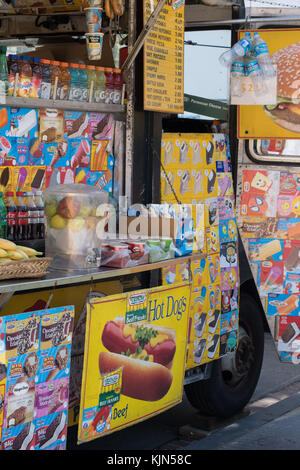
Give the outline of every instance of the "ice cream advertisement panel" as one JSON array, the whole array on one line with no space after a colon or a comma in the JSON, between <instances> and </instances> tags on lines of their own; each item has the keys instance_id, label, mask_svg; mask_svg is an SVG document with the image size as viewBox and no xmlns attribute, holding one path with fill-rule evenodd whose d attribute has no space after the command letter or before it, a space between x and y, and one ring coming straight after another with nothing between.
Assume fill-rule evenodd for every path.
<instances>
[{"instance_id":1,"label":"ice cream advertisement panel","mask_svg":"<svg viewBox=\"0 0 300 470\"><path fill-rule=\"evenodd\" d=\"M184 371L185 367L187 330L190 295L190 284L187 282L179 284L149 289L95 299L87 305L87 315L84 363L78 431L78 442L82 443L124 428L165 410L180 402L182 398Z\"/></svg>"}]
</instances>

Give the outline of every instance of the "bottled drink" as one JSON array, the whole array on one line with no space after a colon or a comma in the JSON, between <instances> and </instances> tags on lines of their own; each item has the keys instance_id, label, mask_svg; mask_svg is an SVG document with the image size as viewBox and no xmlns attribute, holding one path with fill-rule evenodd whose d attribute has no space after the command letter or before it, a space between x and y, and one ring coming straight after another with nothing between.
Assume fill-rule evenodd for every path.
<instances>
[{"instance_id":1,"label":"bottled drink","mask_svg":"<svg viewBox=\"0 0 300 470\"><path fill-rule=\"evenodd\" d=\"M121 104L122 97L122 93L123 83L121 71L120 69L115 69L113 73L114 85L114 91L113 100L113 104Z\"/></svg>"},{"instance_id":2,"label":"bottled drink","mask_svg":"<svg viewBox=\"0 0 300 470\"><path fill-rule=\"evenodd\" d=\"M79 65L77 64L71 63L70 66L70 85L69 96L69 100L76 101L80 101L81 93L81 89L79 81Z\"/></svg>"},{"instance_id":3,"label":"bottled drink","mask_svg":"<svg viewBox=\"0 0 300 470\"><path fill-rule=\"evenodd\" d=\"M3 200L2 193L1 191L0 196L0 237L6 239L7 237L7 210Z\"/></svg>"},{"instance_id":4,"label":"bottled drink","mask_svg":"<svg viewBox=\"0 0 300 470\"><path fill-rule=\"evenodd\" d=\"M6 192L4 198L4 203L6 207L7 215L7 239L11 241L15 241L16 239L17 216L17 208L14 199L14 193L12 192Z\"/></svg>"},{"instance_id":5,"label":"bottled drink","mask_svg":"<svg viewBox=\"0 0 300 470\"><path fill-rule=\"evenodd\" d=\"M58 99L58 95L57 92L58 88L58 84L61 80L61 74L60 63L57 61L50 61L51 73L51 92L50 99Z\"/></svg>"},{"instance_id":6,"label":"bottled drink","mask_svg":"<svg viewBox=\"0 0 300 470\"><path fill-rule=\"evenodd\" d=\"M94 94L96 79L96 67L94 66L87 66L88 84L88 102L94 102Z\"/></svg>"},{"instance_id":7,"label":"bottled drink","mask_svg":"<svg viewBox=\"0 0 300 470\"><path fill-rule=\"evenodd\" d=\"M28 238L28 215L27 208L25 202L23 198L23 193L21 192L17 192L16 195L17 218L16 235L15 233L16 238L18 241L27 240Z\"/></svg>"},{"instance_id":8,"label":"bottled drink","mask_svg":"<svg viewBox=\"0 0 300 470\"><path fill-rule=\"evenodd\" d=\"M16 55L11 55L10 58L8 65L8 74L9 72L8 79L8 95L11 96L15 96L17 89L19 77L19 69L18 56Z\"/></svg>"},{"instance_id":9,"label":"bottled drink","mask_svg":"<svg viewBox=\"0 0 300 470\"><path fill-rule=\"evenodd\" d=\"M229 66L237 57L244 57L248 51L249 53L251 49L251 37L250 33L245 33L245 37L241 39L236 43L234 45L230 50L226 51L220 56L219 60L221 64L225 66Z\"/></svg>"},{"instance_id":10,"label":"bottled drink","mask_svg":"<svg viewBox=\"0 0 300 470\"><path fill-rule=\"evenodd\" d=\"M24 193L24 200L26 205L28 217L28 240L33 240L38 238L38 230L37 232L38 224L38 211L35 204L33 196L33 193L29 191L29 192Z\"/></svg>"},{"instance_id":11,"label":"bottled drink","mask_svg":"<svg viewBox=\"0 0 300 470\"><path fill-rule=\"evenodd\" d=\"M70 72L68 67L68 63L64 62L63 61L60 65L61 69L60 82L59 80L58 87L58 91L57 95L58 99L63 100L67 100L69 96L70 82Z\"/></svg>"},{"instance_id":12,"label":"bottled drink","mask_svg":"<svg viewBox=\"0 0 300 470\"><path fill-rule=\"evenodd\" d=\"M79 64L79 82L81 90L80 102L81 101L87 102L88 100L88 76L87 74L85 65L81 64Z\"/></svg>"},{"instance_id":13,"label":"bottled drink","mask_svg":"<svg viewBox=\"0 0 300 470\"><path fill-rule=\"evenodd\" d=\"M26 56L20 56L19 71L20 69L19 81L18 85L17 96L27 98L31 96L32 80L32 68L30 62L30 57Z\"/></svg>"},{"instance_id":14,"label":"bottled drink","mask_svg":"<svg viewBox=\"0 0 300 470\"><path fill-rule=\"evenodd\" d=\"M37 232L37 236L40 240L44 238L44 205L42 197L42 193L41 191L37 191L34 196L34 201L36 206L38 217Z\"/></svg>"},{"instance_id":15,"label":"bottled drink","mask_svg":"<svg viewBox=\"0 0 300 470\"><path fill-rule=\"evenodd\" d=\"M265 89L263 77L262 73L257 61L256 57L255 57L251 55L247 55L244 57L245 69L245 74L251 78L252 83L255 94L259 95L263 93Z\"/></svg>"},{"instance_id":16,"label":"bottled drink","mask_svg":"<svg viewBox=\"0 0 300 470\"><path fill-rule=\"evenodd\" d=\"M105 102L106 104L110 104L113 103L114 91L114 78L113 69L111 68L105 68L106 83Z\"/></svg>"},{"instance_id":17,"label":"bottled drink","mask_svg":"<svg viewBox=\"0 0 300 470\"><path fill-rule=\"evenodd\" d=\"M253 41L252 45L259 65L261 69L264 76L267 77L271 77L275 76L275 70L272 63L267 44L266 43L259 35L259 33L255 32L253 37Z\"/></svg>"},{"instance_id":18,"label":"bottled drink","mask_svg":"<svg viewBox=\"0 0 300 470\"><path fill-rule=\"evenodd\" d=\"M44 99L50 99L51 93L51 75L50 60L46 59L41 59L42 75L39 98Z\"/></svg>"},{"instance_id":19,"label":"bottled drink","mask_svg":"<svg viewBox=\"0 0 300 470\"><path fill-rule=\"evenodd\" d=\"M34 98L38 98L40 94L41 83L42 79L42 71L41 62L39 58L33 58L32 61L32 78L31 97Z\"/></svg>"},{"instance_id":20,"label":"bottled drink","mask_svg":"<svg viewBox=\"0 0 300 470\"><path fill-rule=\"evenodd\" d=\"M96 79L95 84L94 99L96 103L105 103L106 85L106 78L105 74L104 69L103 67L95 67L96 69Z\"/></svg>"},{"instance_id":21,"label":"bottled drink","mask_svg":"<svg viewBox=\"0 0 300 470\"><path fill-rule=\"evenodd\" d=\"M235 59L231 67L231 94L234 96L241 96L242 94L242 77L244 77L245 73L245 69L244 58L242 57L238 57L240 58Z\"/></svg>"},{"instance_id":22,"label":"bottled drink","mask_svg":"<svg viewBox=\"0 0 300 470\"><path fill-rule=\"evenodd\" d=\"M8 92L8 72L6 56L6 47L2 46L0 48L0 95L2 96L6 96Z\"/></svg>"}]
</instances>

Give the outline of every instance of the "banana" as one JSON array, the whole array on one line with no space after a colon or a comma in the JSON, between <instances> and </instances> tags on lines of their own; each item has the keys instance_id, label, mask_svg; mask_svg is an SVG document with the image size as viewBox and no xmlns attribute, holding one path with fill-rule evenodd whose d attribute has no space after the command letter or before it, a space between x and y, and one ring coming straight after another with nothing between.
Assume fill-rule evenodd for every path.
<instances>
[{"instance_id":1,"label":"banana","mask_svg":"<svg viewBox=\"0 0 300 470\"><path fill-rule=\"evenodd\" d=\"M20 250L16 249L18 250L7 251L8 255L9 258L13 260L22 260L29 259L28 255L21 250Z\"/></svg>"},{"instance_id":2,"label":"banana","mask_svg":"<svg viewBox=\"0 0 300 470\"><path fill-rule=\"evenodd\" d=\"M36 250L32 248L23 246L18 246L17 249L19 249L29 256L30 257L41 256L43 253Z\"/></svg>"},{"instance_id":3,"label":"banana","mask_svg":"<svg viewBox=\"0 0 300 470\"><path fill-rule=\"evenodd\" d=\"M0 258L0 265L11 263L14 261L8 258Z\"/></svg>"},{"instance_id":4,"label":"banana","mask_svg":"<svg viewBox=\"0 0 300 470\"><path fill-rule=\"evenodd\" d=\"M7 258L8 254L7 256L7 251L1 248L0 249L0 259Z\"/></svg>"},{"instance_id":5,"label":"banana","mask_svg":"<svg viewBox=\"0 0 300 470\"><path fill-rule=\"evenodd\" d=\"M17 248L16 244L8 240L0 238L0 248L2 248L4 250L15 250Z\"/></svg>"}]
</instances>

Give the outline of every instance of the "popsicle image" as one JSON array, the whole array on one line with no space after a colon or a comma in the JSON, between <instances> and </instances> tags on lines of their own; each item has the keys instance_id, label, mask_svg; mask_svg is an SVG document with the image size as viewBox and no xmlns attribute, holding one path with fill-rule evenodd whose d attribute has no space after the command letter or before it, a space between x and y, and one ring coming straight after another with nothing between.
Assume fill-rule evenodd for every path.
<instances>
[{"instance_id":1,"label":"popsicle image","mask_svg":"<svg viewBox=\"0 0 300 470\"><path fill-rule=\"evenodd\" d=\"M9 169L8 167L5 167L1 174L0 181L0 188L2 192L5 191L6 188L9 181L10 174Z\"/></svg>"},{"instance_id":2,"label":"popsicle image","mask_svg":"<svg viewBox=\"0 0 300 470\"><path fill-rule=\"evenodd\" d=\"M183 141L180 147L179 159L179 163L182 164L188 161L187 156L189 148L187 143L184 141Z\"/></svg>"},{"instance_id":3,"label":"popsicle image","mask_svg":"<svg viewBox=\"0 0 300 470\"><path fill-rule=\"evenodd\" d=\"M206 293L206 289L207 290L205 286L202 286L200 294L200 296L197 296L195 299L194 304L195 308L197 304L197 309L194 310L200 312L203 306L205 298Z\"/></svg>"},{"instance_id":4,"label":"popsicle image","mask_svg":"<svg viewBox=\"0 0 300 470\"><path fill-rule=\"evenodd\" d=\"M1 128L8 124L8 115L7 110L6 108L2 108L0 111L0 128Z\"/></svg>"},{"instance_id":5,"label":"popsicle image","mask_svg":"<svg viewBox=\"0 0 300 470\"><path fill-rule=\"evenodd\" d=\"M40 189L42 186L45 173L45 170L41 168L39 168L36 173L31 184L31 187L35 189Z\"/></svg>"},{"instance_id":6,"label":"popsicle image","mask_svg":"<svg viewBox=\"0 0 300 470\"><path fill-rule=\"evenodd\" d=\"M168 142L165 148L164 155L164 164L167 165L173 162L175 162L175 159L173 159L174 147L174 146L173 142Z\"/></svg>"},{"instance_id":7,"label":"popsicle image","mask_svg":"<svg viewBox=\"0 0 300 470\"><path fill-rule=\"evenodd\" d=\"M98 141L91 163L91 171L105 170L108 168L104 166L105 160L107 156L106 148L108 144L108 141L100 141L99 143Z\"/></svg>"},{"instance_id":8,"label":"popsicle image","mask_svg":"<svg viewBox=\"0 0 300 470\"><path fill-rule=\"evenodd\" d=\"M199 169L196 174L194 180L194 186L193 190L194 194L198 194L201 191L202 187L203 176L201 171Z\"/></svg>"},{"instance_id":9,"label":"popsicle image","mask_svg":"<svg viewBox=\"0 0 300 470\"><path fill-rule=\"evenodd\" d=\"M23 187L25 182L26 182L27 175L28 173L26 168L25 167L21 167L18 174L17 189L19 191L21 191Z\"/></svg>"},{"instance_id":10,"label":"popsicle image","mask_svg":"<svg viewBox=\"0 0 300 470\"><path fill-rule=\"evenodd\" d=\"M211 283L214 283L215 277L215 267L213 262L212 261L209 265L209 273L211 281Z\"/></svg>"},{"instance_id":11,"label":"popsicle image","mask_svg":"<svg viewBox=\"0 0 300 470\"><path fill-rule=\"evenodd\" d=\"M275 306L277 309L277 313L280 315L287 315L297 308L298 308L299 304L299 296L294 294L293 294L283 301L277 301L275 300L270 302L270 304Z\"/></svg>"},{"instance_id":12,"label":"popsicle image","mask_svg":"<svg viewBox=\"0 0 300 470\"><path fill-rule=\"evenodd\" d=\"M200 156L201 152L201 147L199 143L200 142L195 142L193 149L193 153L192 160L193 164L197 164L201 162L201 160L202 160Z\"/></svg>"},{"instance_id":13,"label":"popsicle image","mask_svg":"<svg viewBox=\"0 0 300 470\"><path fill-rule=\"evenodd\" d=\"M255 252L255 253L252 254L251 258L254 262L255 261L265 260L280 252L281 250L281 244L279 240L273 240L261 246L258 246Z\"/></svg>"},{"instance_id":14,"label":"popsicle image","mask_svg":"<svg viewBox=\"0 0 300 470\"><path fill-rule=\"evenodd\" d=\"M282 273L282 269L278 266L273 266L271 269L269 274L263 285L263 289L266 290L272 289L277 280L279 279Z\"/></svg>"}]
</instances>

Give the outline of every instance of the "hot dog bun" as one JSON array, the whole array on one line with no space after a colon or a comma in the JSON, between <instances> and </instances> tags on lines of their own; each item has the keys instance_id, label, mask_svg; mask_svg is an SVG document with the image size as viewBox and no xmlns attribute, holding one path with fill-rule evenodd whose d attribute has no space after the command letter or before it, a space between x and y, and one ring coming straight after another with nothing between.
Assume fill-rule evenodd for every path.
<instances>
[{"instance_id":1,"label":"hot dog bun","mask_svg":"<svg viewBox=\"0 0 300 470\"><path fill-rule=\"evenodd\" d=\"M107 350L118 354L124 354L132 356L138 359L144 359L141 355L136 354L139 349L143 351L143 355L148 355L147 360L150 362L155 362L165 366L171 368L176 350L175 333L173 329L150 324L143 322L136 322L129 325L125 325L124 317L118 317L112 321L108 321L105 325L102 334L102 343ZM141 332L146 332L151 330L154 334L149 334L148 339L142 343L138 341L141 336L142 342L146 336L142 334L136 334L137 331Z\"/></svg>"},{"instance_id":2,"label":"hot dog bun","mask_svg":"<svg viewBox=\"0 0 300 470\"><path fill-rule=\"evenodd\" d=\"M173 377L169 369L159 364L151 362L148 362L113 353L102 351L99 355L99 369L101 374L105 374L116 370L121 367L123 367L122 378L122 384L121 393L126 396L136 399L147 401L157 401L164 397L170 389L172 383Z\"/></svg>"}]
</instances>

